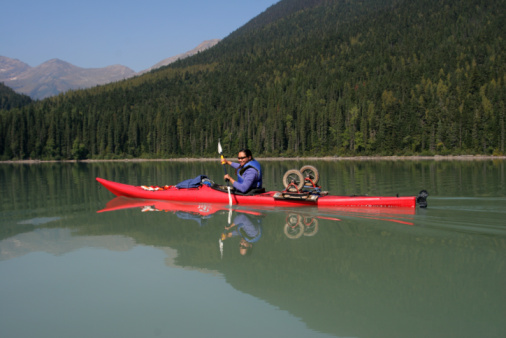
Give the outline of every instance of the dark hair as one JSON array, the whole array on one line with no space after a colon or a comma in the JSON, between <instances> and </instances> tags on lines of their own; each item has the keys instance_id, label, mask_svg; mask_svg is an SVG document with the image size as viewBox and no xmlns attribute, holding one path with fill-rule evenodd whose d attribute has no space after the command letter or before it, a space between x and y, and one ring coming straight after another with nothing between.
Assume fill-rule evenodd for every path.
<instances>
[{"instance_id":1,"label":"dark hair","mask_svg":"<svg viewBox=\"0 0 506 338\"><path fill-rule=\"evenodd\" d=\"M239 150L239 152L237 153L244 152L247 157L251 156L253 159L253 156L251 150L246 148L247 149L243 149Z\"/></svg>"}]
</instances>

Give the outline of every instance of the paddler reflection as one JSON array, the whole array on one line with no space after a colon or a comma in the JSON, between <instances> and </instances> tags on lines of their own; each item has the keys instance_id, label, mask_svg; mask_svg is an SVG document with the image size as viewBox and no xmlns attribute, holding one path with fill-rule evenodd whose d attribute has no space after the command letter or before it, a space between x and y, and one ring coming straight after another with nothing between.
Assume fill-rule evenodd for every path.
<instances>
[{"instance_id":1,"label":"paddler reflection","mask_svg":"<svg viewBox=\"0 0 506 338\"><path fill-rule=\"evenodd\" d=\"M222 233L221 238L222 242L228 239L240 237L239 246L239 251L242 256L251 254L253 248L253 244L257 242L261 237L262 233L261 222L261 218L255 218L254 220L246 214L238 214L233 221L231 225L225 226L225 231Z\"/></svg>"}]
</instances>

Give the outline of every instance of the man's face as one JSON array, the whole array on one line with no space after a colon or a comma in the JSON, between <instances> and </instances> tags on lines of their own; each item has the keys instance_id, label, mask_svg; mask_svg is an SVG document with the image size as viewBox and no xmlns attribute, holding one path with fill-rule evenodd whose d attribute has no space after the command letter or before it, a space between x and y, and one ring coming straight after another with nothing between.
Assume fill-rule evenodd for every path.
<instances>
[{"instance_id":1,"label":"man's face","mask_svg":"<svg viewBox=\"0 0 506 338\"><path fill-rule=\"evenodd\" d=\"M251 161L251 156L245 156L247 155L243 152L239 152L238 156L238 160L241 165L241 166L248 162L250 159Z\"/></svg>"}]
</instances>

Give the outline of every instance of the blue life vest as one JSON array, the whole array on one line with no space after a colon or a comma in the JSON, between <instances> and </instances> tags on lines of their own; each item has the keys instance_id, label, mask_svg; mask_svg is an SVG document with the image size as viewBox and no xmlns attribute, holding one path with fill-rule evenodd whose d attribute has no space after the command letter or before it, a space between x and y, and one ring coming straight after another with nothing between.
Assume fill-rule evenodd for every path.
<instances>
[{"instance_id":1,"label":"blue life vest","mask_svg":"<svg viewBox=\"0 0 506 338\"><path fill-rule=\"evenodd\" d=\"M242 226L240 225L237 230L241 237L245 240L250 243L254 243L258 241L261 238L262 234L262 229L259 223L258 225L253 225L256 231L256 233L252 234L248 234Z\"/></svg>"},{"instance_id":2,"label":"blue life vest","mask_svg":"<svg viewBox=\"0 0 506 338\"><path fill-rule=\"evenodd\" d=\"M262 236L262 232L261 219L256 219L256 222L251 220L246 214L240 214L234 218L234 223L237 226L236 233L245 240L250 243L254 243L258 241Z\"/></svg>"},{"instance_id":3,"label":"blue life vest","mask_svg":"<svg viewBox=\"0 0 506 338\"><path fill-rule=\"evenodd\" d=\"M240 183L244 182L243 181L243 179L242 174L247 170L245 169L253 168L257 171L258 175L257 176L257 181L255 185L255 182L251 188L262 188L262 172L261 167L259 162L253 159L245 164L243 167L238 169L237 173L238 179L236 180Z\"/></svg>"}]
</instances>

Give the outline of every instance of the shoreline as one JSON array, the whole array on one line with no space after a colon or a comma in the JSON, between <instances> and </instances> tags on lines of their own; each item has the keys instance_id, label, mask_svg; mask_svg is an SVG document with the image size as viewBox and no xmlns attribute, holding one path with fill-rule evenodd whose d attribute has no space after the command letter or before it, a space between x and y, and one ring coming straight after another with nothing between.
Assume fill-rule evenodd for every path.
<instances>
[{"instance_id":1,"label":"shoreline","mask_svg":"<svg viewBox=\"0 0 506 338\"><path fill-rule=\"evenodd\" d=\"M409 160L413 161L422 160L432 160L436 161L447 160L459 160L463 161L478 160L506 160L506 156L478 155L460 155L456 156L450 155L446 156L438 155L433 156L370 156L340 157L329 156L321 157L261 157L255 158L261 161L306 161L310 160L317 161L376 161L381 160L385 161L389 160L392 161ZM97 159L75 160L16 160L0 161L0 164L26 164L59 163L89 163L112 162L206 162L221 161L218 157L216 158L181 158L159 159Z\"/></svg>"}]
</instances>

